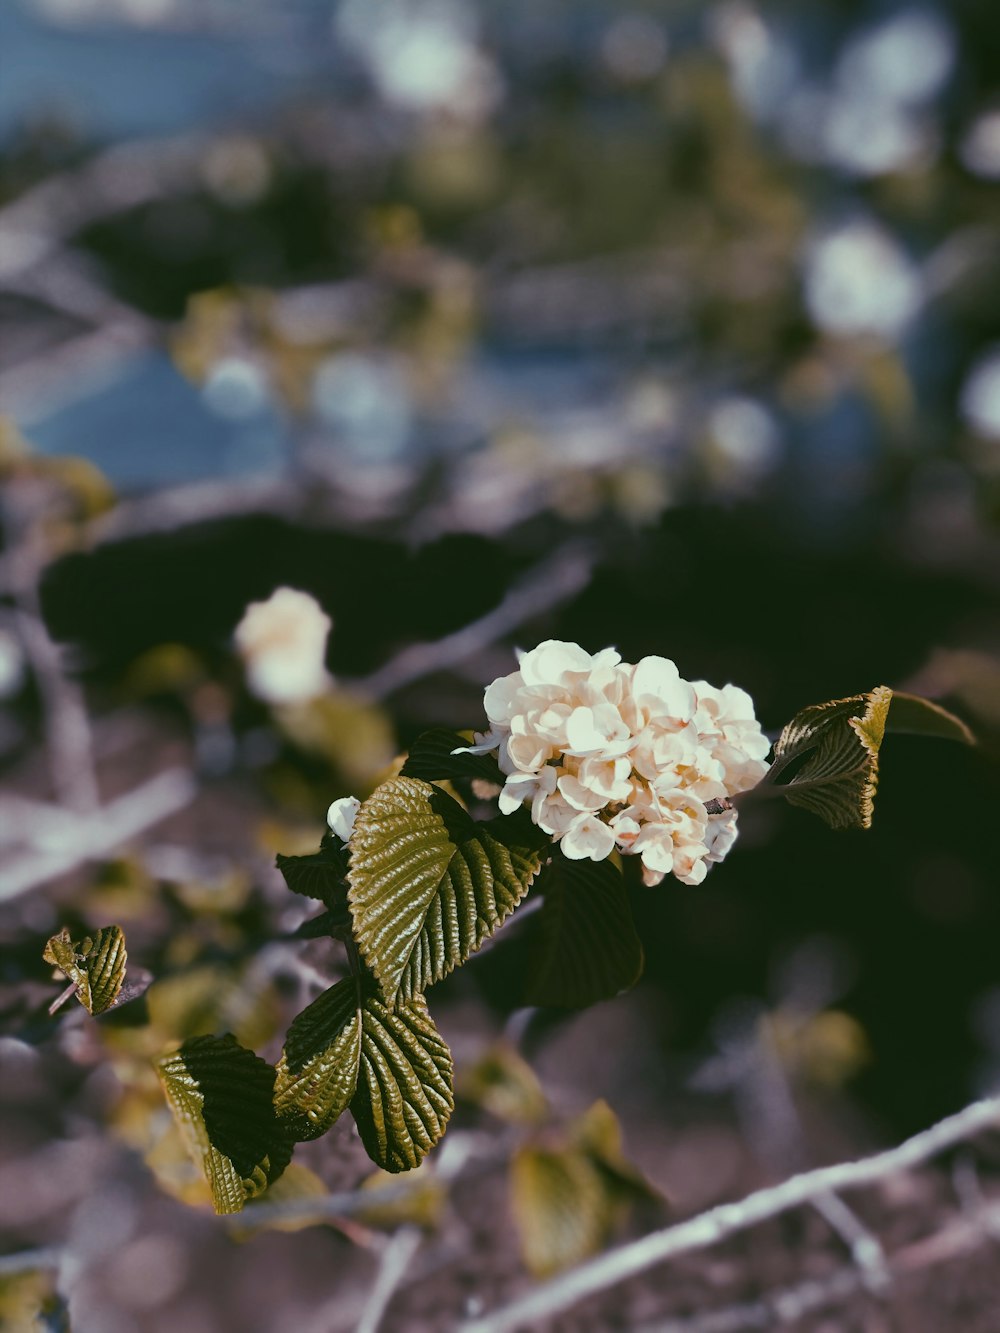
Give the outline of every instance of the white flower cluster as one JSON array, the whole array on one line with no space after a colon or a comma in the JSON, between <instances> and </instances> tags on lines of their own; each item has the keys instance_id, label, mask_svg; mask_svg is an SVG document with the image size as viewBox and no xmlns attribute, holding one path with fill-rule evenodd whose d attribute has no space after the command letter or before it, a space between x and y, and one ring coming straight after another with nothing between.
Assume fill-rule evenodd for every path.
<instances>
[{"instance_id":1,"label":"white flower cluster","mask_svg":"<svg viewBox=\"0 0 1000 1333\"><path fill-rule=\"evenodd\" d=\"M719 689L704 682L682 680L673 661L653 655L630 666L610 647L592 656L574 643L551 640L520 656L518 671L497 680L485 691L485 709L492 727L467 752L486 753L496 750L505 781L499 807L505 814L530 801L532 821L557 840L567 858L603 860L615 849L642 857L644 882L657 885L670 872L687 885L701 883L711 862L721 861L736 839L736 812L710 814L706 805L751 788L766 774L769 745L756 720L750 695L731 684Z\"/></svg>"}]
</instances>

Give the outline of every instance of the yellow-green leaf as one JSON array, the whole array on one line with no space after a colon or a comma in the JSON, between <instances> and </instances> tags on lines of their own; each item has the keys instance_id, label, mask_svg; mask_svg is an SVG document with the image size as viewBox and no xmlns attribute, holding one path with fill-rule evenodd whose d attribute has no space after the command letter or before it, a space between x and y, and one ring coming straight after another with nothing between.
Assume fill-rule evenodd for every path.
<instances>
[{"instance_id":1,"label":"yellow-green leaf","mask_svg":"<svg viewBox=\"0 0 1000 1333\"><path fill-rule=\"evenodd\" d=\"M795 760L805 757L791 778L779 788L791 803L814 812L833 828L870 827L878 776L878 757L893 694L889 688L881 685L869 693L802 709L783 730L775 747L774 762L768 781L773 781Z\"/></svg>"},{"instance_id":2,"label":"yellow-green leaf","mask_svg":"<svg viewBox=\"0 0 1000 1333\"><path fill-rule=\"evenodd\" d=\"M514 1155L511 1168L511 1195L512 1209L519 1234L523 1261L534 1276L545 1277L581 1262L602 1247L612 1221L612 1208L597 1168L586 1153L571 1148L559 1149L525 1146Z\"/></svg>"},{"instance_id":3,"label":"yellow-green leaf","mask_svg":"<svg viewBox=\"0 0 1000 1333\"><path fill-rule=\"evenodd\" d=\"M529 958L526 1000L529 1004L581 1008L612 997L634 985L643 970L643 948L635 930L622 874L611 861L569 860L556 848L538 883L546 898L534 928L535 942Z\"/></svg>"},{"instance_id":4,"label":"yellow-green leaf","mask_svg":"<svg viewBox=\"0 0 1000 1333\"><path fill-rule=\"evenodd\" d=\"M359 981L351 976L324 992L296 1017L288 1031L283 1052L276 1068L274 1103L279 1119L296 1142L317 1138L330 1128L350 1102L356 1090L361 1047L361 999Z\"/></svg>"},{"instance_id":5,"label":"yellow-green leaf","mask_svg":"<svg viewBox=\"0 0 1000 1333\"><path fill-rule=\"evenodd\" d=\"M369 1156L382 1168L393 1173L415 1168L442 1136L453 1108L453 1069L450 1051L438 1032L420 996L392 1011L374 995L366 996L363 1004L360 1072L351 1110Z\"/></svg>"},{"instance_id":6,"label":"yellow-green leaf","mask_svg":"<svg viewBox=\"0 0 1000 1333\"><path fill-rule=\"evenodd\" d=\"M475 952L524 897L540 865L540 853L526 846L504 845L493 826L477 825L454 799L420 778L398 777L383 783L359 810L352 835L349 900L357 943L389 1006L415 998Z\"/></svg>"},{"instance_id":7,"label":"yellow-green leaf","mask_svg":"<svg viewBox=\"0 0 1000 1333\"><path fill-rule=\"evenodd\" d=\"M111 925L100 929L78 941L71 940L69 932L65 927L47 942L43 955L44 959L60 969L76 986L76 996L90 1014L97 1015L112 1007L118 998L123 986L127 959L124 933L118 925Z\"/></svg>"},{"instance_id":8,"label":"yellow-green leaf","mask_svg":"<svg viewBox=\"0 0 1000 1333\"><path fill-rule=\"evenodd\" d=\"M202 1167L210 1184L216 1211L221 1214L239 1212L248 1200L260 1194L280 1175L291 1158L292 1144L277 1120L272 1102L275 1070L228 1034L190 1039L156 1066L168 1101L191 1154Z\"/></svg>"}]
</instances>

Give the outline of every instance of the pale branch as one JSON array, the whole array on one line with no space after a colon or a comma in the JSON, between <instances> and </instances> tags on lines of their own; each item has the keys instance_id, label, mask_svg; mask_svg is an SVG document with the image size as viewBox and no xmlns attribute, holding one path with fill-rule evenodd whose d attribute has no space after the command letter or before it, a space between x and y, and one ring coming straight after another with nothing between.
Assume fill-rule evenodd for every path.
<instances>
[{"instance_id":1,"label":"pale branch","mask_svg":"<svg viewBox=\"0 0 1000 1333\"><path fill-rule=\"evenodd\" d=\"M757 1299L676 1319L658 1320L655 1324L639 1328L635 1333L742 1333L755 1329L769 1331L798 1321L808 1314L834 1306L864 1291L863 1275L855 1268L843 1268L825 1277L810 1280L767 1293ZM1000 1223L1000 1204L984 1210L977 1222L967 1219L957 1221L937 1232L898 1251L889 1263L889 1279L904 1278L973 1251L990 1241L992 1229Z\"/></svg>"},{"instance_id":2,"label":"pale branch","mask_svg":"<svg viewBox=\"0 0 1000 1333\"><path fill-rule=\"evenodd\" d=\"M67 811L63 837L41 850L34 850L7 858L0 863L0 901L11 899L89 860L106 857L134 837L190 804L196 793L196 784L192 774L187 769L171 768L94 811L89 819L79 819Z\"/></svg>"},{"instance_id":3,"label":"pale branch","mask_svg":"<svg viewBox=\"0 0 1000 1333\"><path fill-rule=\"evenodd\" d=\"M568 601L586 587L591 578L594 560L592 553L582 545L574 544L536 567L506 595L497 607L458 630L435 641L410 645L368 677L342 682L345 687L374 699L381 699L420 679L468 658L488 647L525 622Z\"/></svg>"},{"instance_id":4,"label":"pale branch","mask_svg":"<svg viewBox=\"0 0 1000 1333\"><path fill-rule=\"evenodd\" d=\"M392 1235L383 1249L375 1282L356 1326L356 1333L376 1333L392 1298L407 1272L423 1240L423 1231L413 1224L402 1227Z\"/></svg>"},{"instance_id":5,"label":"pale branch","mask_svg":"<svg viewBox=\"0 0 1000 1333\"><path fill-rule=\"evenodd\" d=\"M507 1306L462 1326L463 1333L498 1333L537 1322L670 1259L714 1245L761 1222L835 1192L876 1184L896 1173L915 1166L986 1129L1000 1127L1000 1095L976 1102L896 1147L860 1160L806 1171L779 1184L758 1191L737 1202L721 1204L689 1220L655 1232L609 1252L543 1284Z\"/></svg>"},{"instance_id":6,"label":"pale branch","mask_svg":"<svg viewBox=\"0 0 1000 1333\"><path fill-rule=\"evenodd\" d=\"M8 1277L50 1269L58 1268L62 1260L64 1252L57 1247L41 1247L0 1256L0 1278Z\"/></svg>"}]
</instances>

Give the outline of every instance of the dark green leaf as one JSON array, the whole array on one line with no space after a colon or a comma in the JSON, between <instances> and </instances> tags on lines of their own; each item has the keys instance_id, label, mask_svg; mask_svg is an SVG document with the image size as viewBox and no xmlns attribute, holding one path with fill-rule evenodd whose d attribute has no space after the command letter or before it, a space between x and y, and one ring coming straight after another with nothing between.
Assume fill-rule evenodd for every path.
<instances>
[{"instance_id":1,"label":"dark green leaf","mask_svg":"<svg viewBox=\"0 0 1000 1333\"><path fill-rule=\"evenodd\" d=\"M773 782L796 761L802 760L789 779L779 788L791 803L814 812L833 828L870 827L878 775L878 754L884 733L893 692L883 685L868 693L803 709L785 727L775 747L773 768L765 781Z\"/></svg>"},{"instance_id":2,"label":"dark green leaf","mask_svg":"<svg viewBox=\"0 0 1000 1333\"><path fill-rule=\"evenodd\" d=\"M293 933L293 937L298 939L333 938L343 941L352 937L350 916L347 906L345 889L345 900L339 908L327 911L305 921Z\"/></svg>"},{"instance_id":3,"label":"dark green leaf","mask_svg":"<svg viewBox=\"0 0 1000 1333\"><path fill-rule=\"evenodd\" d=\"M965 722L937 703L908 693L893 691L886 729L889 733L900 733L954 740L969 745L976 745L975 737Z\"/></svg>"},{"instance_id":4,"label":"dark green leaf","mask_svg":"<svg viewBox=\"0 0 1000 1333\"><path fill-rule=\"evenodd\" d=\"M283 876L287 886L292 892L321 901L332 910L344 901L348 861L347 848L331 834L327 834L322 841L320 849L315 853L299 856L277 855L276 864Z\"/></svg>"},{"instance_id":5,"label":"dark green leaf","mask_svg":"<svg viewBox=\"0 0 1000 1333\"><path fill-rule=\"evenodd\" d=\"M454 749L468 746L470 742L458 733L442 728L435 728L421 734L413 744L399 776L416 778L431 782L444 780L476 778L502 786L504 778L494 755L453 754Z\"/></svg>"},{"instance_id":6,"label":"dark green leaf","mask_svg":"<svg viewBox=\"0 0 1000 1333\"><path fill-rule=\"evenodd\" d=\"M529 961L526 1003L576 1008L609 998L634 985L643 969L643 949L635 929L621 872L611 861L569 860L556 848L538 883L546 898L534 928L535 942Z\"/></svg>"},{"instance_id":7,"label":"dark green leaf","mask_svg":"<svg viewBox=\"0 0 1000 1333\"><path fill-rule=\"evenodd\" d=\"M97 1015L111 1008L118 998L123 986L127 959L124 933L118 925L112 925L98 930L79 941L72 941L66 928L48 940L43 955L45 960L60 968L69 980L76 984L76 995L82 1005L92 1014Z\"/></svg>"},{"instance_id":8,"label":"dark green leaf","mask_svg":"<svg viewBox=\"0 0 1000 1333\"><path fill-rule=\"evenodd\" d=\"M292 1145L276 1118L272 1100L276 1070L228 1035L189 1039L177 1051L163 1058L156 1066L169 1103L193 1157L202 1167L211 1187L217 1213L238 1213L247 1200L260 1194L284 1169L291 1157Z\"/></svg>"},{"instance_id":9,"label":"dark green leaf","mask_svg":"<svg viewBox=\"0 0 1000 1333\"><path fill-rule=\"evenodd\" d=\"M602 1247L613 1217L612 1207L597 1169L586 1153L572 1149L553 1149L529 1146L521 1149L514 1156L511 1169L512 1208L520 1236L522 1256L526 1266L536 1277L545 1277L581 1262Z\"/></svg>"},{"instance_id":10,"label":"dark green leaf","mask_svg":"<svg viewBox=\"0 0 1000 1333\"><path fill-rule=\"evenodd\" d=\"M282 1055L277 1065L274 1092L275 1110L290 1136L299 1141L313 1139L327 1131L348 1105L356 1090L361 1046L361 1003L359 982L352 976L324 992L296 1017L289 1030Z\"/></svg>"},{"instance_id":11,"label":"dark green leaf","mask_svg":"<svg viewBox=\"0 0 1000 1333\"><path fill-rule=\"evenodd\" d=\"M486 825L476 825L458 803L438 789L416 778L398 777L383 783L359 810L352 835L349 900L357 943L388 1004L413 999L468 958L511 912L526 893L541 863L538 851L503 844Z\"/></svg>"},{"instance_id":12,"label":"dark green leaf","mask_svg":"<svg viewBox=\"0 0 1000 1333\"><path fill-rule=\"evenodd\" d=\"M382 1168L393 1173L414 1168L441 1138L453 1108L453 1069L450 1051L431 1020L421 995L392 1012L374 995L365 998L362 1019L361 1061L357 1089L350 1108L369 1156Z\"/></svg>"}]
</instances>

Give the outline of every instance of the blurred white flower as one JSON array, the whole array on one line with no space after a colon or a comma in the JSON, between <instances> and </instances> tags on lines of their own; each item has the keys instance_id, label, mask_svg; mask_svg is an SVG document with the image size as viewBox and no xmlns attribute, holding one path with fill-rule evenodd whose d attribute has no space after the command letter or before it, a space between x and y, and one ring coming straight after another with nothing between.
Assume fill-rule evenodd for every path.
<instances>
[{"instance_id":1,"label":"blurred white flower","mask_svg":"<svg viewBox=\"0 0 1000 1333\"><path fill-rule=\"evenodd\" d=\"M981 114L972 124L966 132L959 147L959 155L964 165L970 172L989 180L1000 180L1000 106Z\"/></svg>"},{"instance_id":2,"label":"blurred white flower","mask_svg":"<svg viewBox=\"0 0 1000 1333\"><path fill-rule=\"evenodd\" d=\"M10 631L0 628L0 699L10 698L18 692L25 678L26 673L24 656L19 639Z\"/></svg>"},{"instance_id":3,"label":"blurred white flower","mask_svg":"<svg viewBox=\"0 0 1000 1333\"><path fill-rule=\"evenodd\" d=\"M327 815L327 822L330 828L344 843L348 843L352 834L355 821L361 802L356 797L350 796L337 799L330 805Z\"/></svg>"},{"instance_id":4,"label":"blurred white flower","mask_svg":"<svg viewBox=\"0 0 1000 1333\"><path fill-rule=\"evenodd\" d=\"M244 664L248 687L259 698L274 705L303 702L322 694L332 682L325 666L326 642L333 622L310 594L281 586L267 600L248 605L234 635L236 648Z\"/></svg>"},{"instance_id":5,"label":"blurred white flower","mask_svg":"<svg viewBox=\"0 0 1000 1333\"><path fill-rule=\"evenodd\" d=\"M805 289L806 302L813 320L824 331L844 336L868 333L894 338L900 334L916 313L923 299L919 273L888 232L873 222L861 220L852 222L824 236L811 246L806 256Z\"/></svg>"},{"instance_id":6,"label":"blurred white flower","mask_svg":"<svg viewBox=\"0 0 1000 1333\"><path fill-rule=\"evenodd\" d=\"M961 389L960 398L961 413L968 425L978 434L988 439L1000 440L1000 343L990 348L973 366Z\"/></svg>"},{"instance_id":7,"label":"blurred white flower","mask_svg":"<svg viewBox=\"0 0 1000 1333\"><path fill-rule=\"evenodd\" d=\"M650 655L634 665L623 662L614 648L591 655L575 643L550 640L519 656L519 670L491 683L484 696L491 729L457 752L497 752L498 765L507 778L498 803L504 815L529 802L533 822L558 841L569 859L603 860L615 849L642 857L644 881L657 884L669 872L690 885L703 881L709 864L722 859L736 837L736 813L710 814L706 803L738 794L756 784L767 771L768 742L755 719L752 701L745 691L729 684L720 690L704 682L687 682L670 659Z\"/></svg>"}]
</instances>

